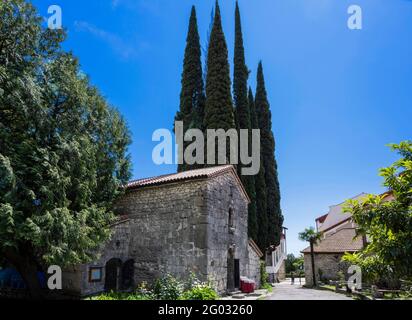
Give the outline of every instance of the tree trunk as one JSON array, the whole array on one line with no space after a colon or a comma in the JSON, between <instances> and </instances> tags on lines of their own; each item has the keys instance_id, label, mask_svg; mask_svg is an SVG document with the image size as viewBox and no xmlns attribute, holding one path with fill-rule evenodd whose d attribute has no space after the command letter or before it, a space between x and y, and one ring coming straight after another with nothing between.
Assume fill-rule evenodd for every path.
<instances>
[{"instance_id":1,"label":"tree trunk","mask_svg":"<svg viewBox=\"0 0 412 320\"><path fill-rule=\"evenodd\" d=\"M24 281L27 287L29 293L30 299L37 300L42 300L45 298L43 289L42 289L38 279L37 274L38 269L36 260L32 258L31 259L32 255L27 252L19 251L19 254L13 250L6 250L4 254L7 261L9 261L20 274Z\"/></svg>"},{"instance_id":2,"label":"tree trunk","mask_svg":"<svg viewBox=\"0 0 412 320\"><path fill-rule=\"evenodd\" d=\"M311 239L310 243L311 255L312 272L313 282L313 286L316 287L317 285L316 274L315 269L315 265L314 248L314 243Z\"/></svg>"}]
</instances>

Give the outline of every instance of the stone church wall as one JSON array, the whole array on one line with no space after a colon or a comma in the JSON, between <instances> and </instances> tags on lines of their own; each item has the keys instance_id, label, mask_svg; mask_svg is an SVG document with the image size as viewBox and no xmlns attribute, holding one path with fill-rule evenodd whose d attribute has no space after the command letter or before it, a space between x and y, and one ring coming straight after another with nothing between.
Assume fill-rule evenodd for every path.
<instances>
[{"instance_id":1,"label":"stone church wall","mask_svg":"<svg viewBox=\"0 0 412 320\"><path fill-rule=\"evenodd\" d=\"M205 202L207 212L209 212L208 221L208 231L207 240L208 260L207 267L209 279L214 285L220 293L226 292L228 285L228 260L229 250L232 245L234 259L239 260L240 268L240 276L247 276L248 254L248 217L247 202L241 192L233 175L227 174L215 178L208 181ZM231 211L233 219L233 229L229 225L229 215Z\"/></svg>"},{"instance_id":2,"label":"stone church wall","mask_svg":"<svg viewBox=\"0 0 412 320\"><path fill-rule=\"evenodd\" d=\"M131 228L129 254L135 258L135 279L136 283L146 282L151 283L157 278L168 273L182 279L187 278L188 274L193 272L203 280L207 278L207 250L206 243L208 216L204 201L204 181L189 181L129 191L116 206L119 214L127 215L131 221Z\"/></svg>"},{"instance_id":3,"label":"stone church wall","mask_svg":"<svg viewBox=\"0 0 412 320\"><path fill-rule=\"evenodd\" d=\"M253 248L249 245L248 248L248 259L249 257L248 264L248 268L247 277L252 280L255 281L257 288L260 288L261 280L261 275L260 268L261 260Z\"/></svg>"},{"instance_id":4,"label":"stone church wall","mask_svg":"<svg viewBox=\"0 0 412 320\"><path fill-rule=\"evenodd\" d=\"M84 295L99 293L105 291L106 263L118 258L121 264L133 259L132 268L134 272L133 285L138 285L143 282L150 284L165 274L170 274L181 280L187 279L190 273L194 273L201 281L210 281L219 293L225 293L229 285L234 285L233 263L228 270L229 250L233 255L233 259L238 260L240 276L248 276L251 271L249 267L247 202L239 186L239 182L233 174L227 173L209 179L184 181L162 185L140 188L128 191L117 203L115 209L117 214L128 219L115 225L112 238L101 250L102 254L100 258L92 263L67 270L64 274L63 279L66 289ZM102 268L102 281L91 282L89 277L89 267Z\"/></svg>"}]
</instances>

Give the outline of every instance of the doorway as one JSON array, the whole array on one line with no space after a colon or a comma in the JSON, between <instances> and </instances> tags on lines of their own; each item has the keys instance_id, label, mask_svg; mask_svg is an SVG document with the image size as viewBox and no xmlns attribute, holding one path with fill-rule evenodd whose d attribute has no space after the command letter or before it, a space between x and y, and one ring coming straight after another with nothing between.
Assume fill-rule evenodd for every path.
<instances>
[{"instance_id":1,"label":"doorway","mask_svg":"<svg viewBox=\"0 0 412 320\"><path fill-rule=\"evenodd\" d=\"M118 291L119 289L119 280L120 278L122 261L119 259L114 258L114 259L109 260L106 264L105 269L105 290L108 291Z\"/></svg>"},{"instance_id":2,"label":"doorway","mask_svg":"<svg viewBox=\"0 0 412 320\"><path fill-rule=\"evenodd\" d=\"M234 285L236 289L239 289L240 287L240 261L239 259L235 259L234 262Z\"/></svg>"},{"instance_id":3,"label":"doorway","mask_svg":"<svg viewBox=\"0 0 412 320\"><path fill-rule=\"evenodd\" d=\"M131 289L134 287L134 260L132 259L127 261L123 264L122 271L122 290L126 290Z\"/></svg>"},{"instance_id":4,"label":"doorway","mask_svg":"<svg viewBox=\"0 0 412 320\"><path fill-rule=\"evenodd\" d=\"M231 292L235 290L235 263L233 251L231 248L228 252L227 261L227 288L228 292Z\"/></svg>"}]
</instances>

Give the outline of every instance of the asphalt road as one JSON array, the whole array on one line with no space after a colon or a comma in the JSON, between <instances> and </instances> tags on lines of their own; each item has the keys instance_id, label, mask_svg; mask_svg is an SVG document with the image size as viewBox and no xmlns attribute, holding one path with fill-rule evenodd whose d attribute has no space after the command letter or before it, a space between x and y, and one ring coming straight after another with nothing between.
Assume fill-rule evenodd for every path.
<instances>
[{"instance_id":1,"label":"asphalt road","mask_svg":"<svg viewBox=\"0 0 412 320\"><path fill-rule=\"evenodd\" d=\"M346 296L342 294L338 294L333 292L321 290L309 289L304 288L299 284L299 280L297 280L298 283L294 285L291 285L291 281L287 280L276 285L273 290L273 294L265 300L352 300L351 298Z\"/></svg>"}]
</instances>

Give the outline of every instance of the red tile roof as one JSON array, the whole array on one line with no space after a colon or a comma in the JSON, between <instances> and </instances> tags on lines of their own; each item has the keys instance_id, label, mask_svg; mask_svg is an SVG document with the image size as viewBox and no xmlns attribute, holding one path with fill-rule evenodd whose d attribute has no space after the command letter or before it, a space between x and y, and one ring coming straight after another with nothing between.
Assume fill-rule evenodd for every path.
<instances>
[{"instance_id":1,"label":"red tile roof","mask_svg":"<svg viewBox=\"0 0 412 320\"><path fill-rule=\"evenodd\" d=\"M319 223L323 223L327 217L329 215L327 214L324 215L316 219L316 221L319 221Z\"/></svg>"},{"instance_id":2,"label":"red tile roof","mask_svg":"<svg viewBox=\"0 0 412 320\"><path fill-rule=\"evenodd\" d=\"M215 167L205 168L178 173L159 176L150 178L146 178L133 181L127 184L126 189L130 190L140 188L160 185L177 182L181 182L189 180L206 179L212 178L228 172L232 173L236 178L242 191L248 200L249 202L250 199L246 192L242 183L235 169L232 165L227 165Z\"/></svg>"},{"instance_id":3,"label":"red tile roof","mask_svg":"<svg viewBox=\"0 0 412 320\"><path fill-rule=\"evenodd\" d=\"M339 230L335 233L329 236L324 239L320 240L318 244L314 246L314 253L338 253L353 252L357 252L363 249L363 241L362 237L358 237L356 233L356 229L352 228L344 228ZM310 247L309 247L302 251L302 253L310 253Z\"/></svg>"}]
</instances>

